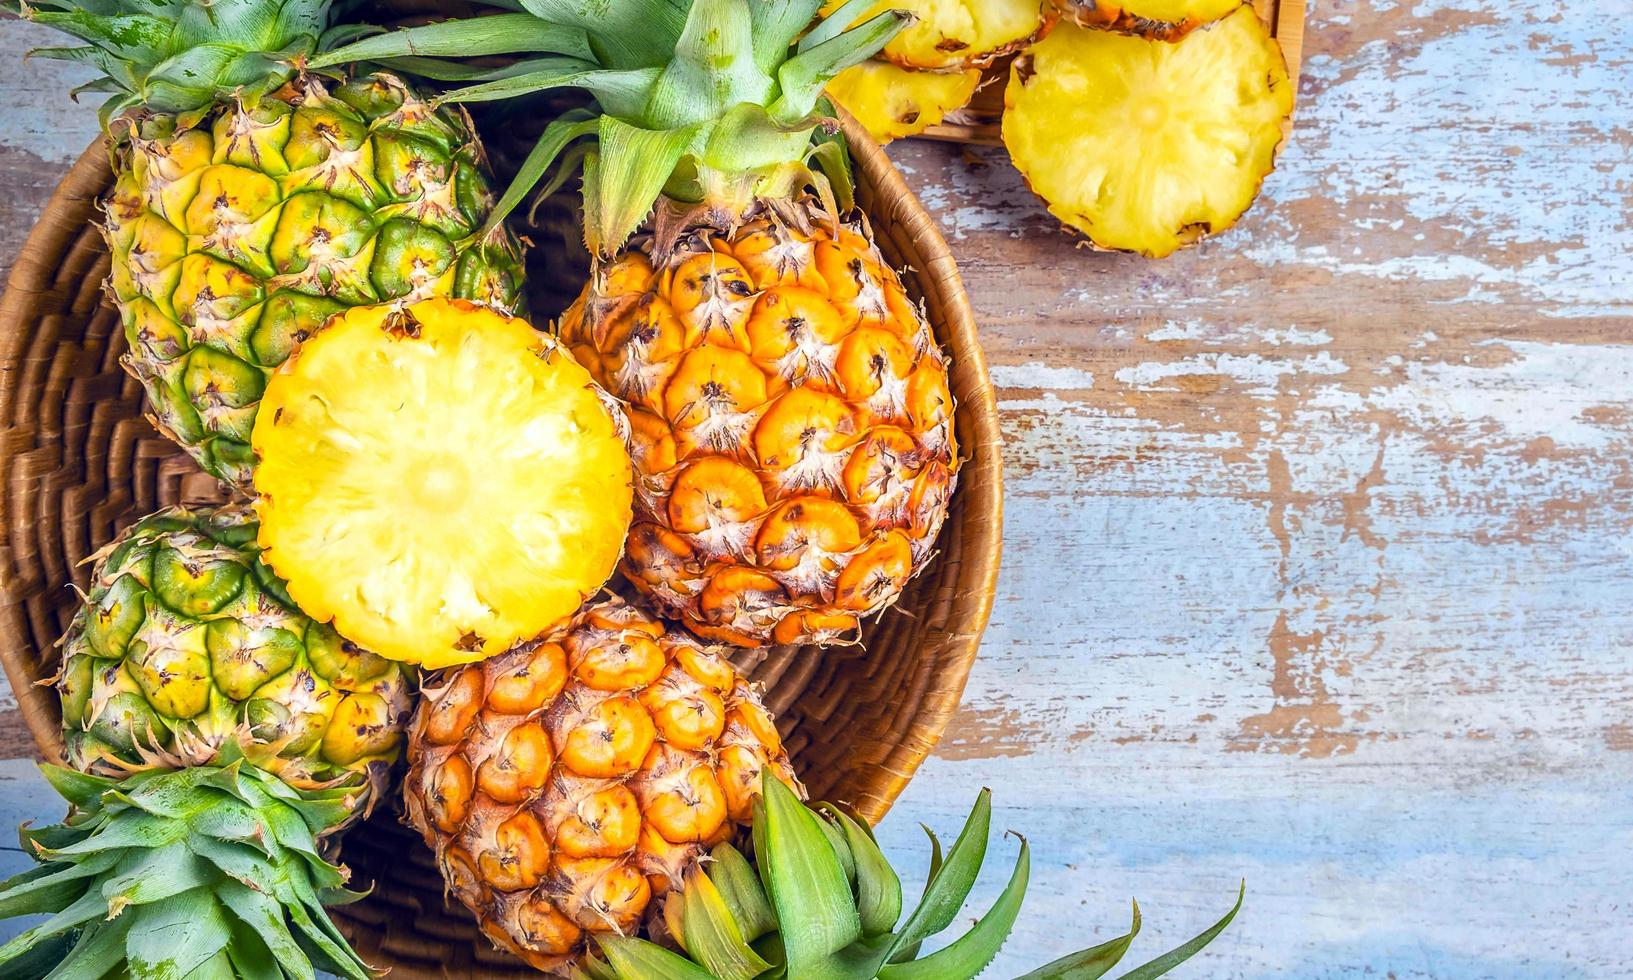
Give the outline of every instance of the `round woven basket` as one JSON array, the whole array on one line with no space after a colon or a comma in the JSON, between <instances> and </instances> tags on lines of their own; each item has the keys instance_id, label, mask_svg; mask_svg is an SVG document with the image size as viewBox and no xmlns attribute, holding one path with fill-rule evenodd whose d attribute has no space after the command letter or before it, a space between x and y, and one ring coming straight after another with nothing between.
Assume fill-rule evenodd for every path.
<instances>
[{"instance_id":1,"label":"round woven basket","mask_svg":"<svg viewBox=\"0 0 1633 980\"><path fill-rule=\"evenodd\" d=\"M68 624L90 571L83 561L135 518L170 504L221 500L221 487L143 419L141 389L118 365L125 343L116 313L101 296L109 259L94 221L96 201L112 181L104 150L98 141L68 171L18 256L0 305L0 655L23 716L45 758L59 762L62 749L57 694L38 682L56 672L56 641ZM838 799L877 823L941 736L957 705L990 612L1000 556L1002 489L995 398L965 292L945 242L881 150L848 121L860 203L887 258L901 271L910 294L923 301L939 341L951 354L957 437L966 456L935 562L911 584L898 605L864 627L861 645L821 651L777 647L752 667L751 678L764 689L800 775L815 798ZM493 949L463 909L449 909L430 852L383 806L369 822L347 834L341 853L358 884L374 887L370 898L334 913L365 959L399 979L537 975L519 961Z\"/></svg>"}]
</instances>

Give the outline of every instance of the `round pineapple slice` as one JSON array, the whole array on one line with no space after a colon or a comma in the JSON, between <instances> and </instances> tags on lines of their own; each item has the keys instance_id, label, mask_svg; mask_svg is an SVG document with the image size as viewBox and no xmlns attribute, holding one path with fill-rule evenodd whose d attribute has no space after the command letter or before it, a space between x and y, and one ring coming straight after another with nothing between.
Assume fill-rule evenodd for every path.
<instances>
[{"instance_id":1,"label":"round pineapple slice","mask_svg":"<svg viewBox=\"0 0 1633 980\"><path fill-rule=\"evenodd\" d=\"M1024 46L1047 28L1043 0L880 0L855 22L859 23L892 9L907 10L916 17L883 48L882 57L905 68L944 69L981 67ZM842 0L828 0L822 12L825 17L842 6Z\"/></svg>"},{"instance_id":2,"label":"round pineapple slice","mask_svg":"<svg viewBox=\"0 0 1633 980\"><path fill-rule=\"evenodd\" d=\"M1053 0L1056 11L1065 19L1084 27L1105 29L1168 41L1177 40L1197 27L1222 18L1243 4L1243 0Z\"/></svg>"},{"instance_id":3,"label":"round pineapple slice","mask_svg":"<svg viewBox=\"0 0 1633 980\"><path fill-rule=\"evenodd\" d=\"M381 306L353 309L331 320L271 377L251 438L260 463L254 475L263 559L288 582L288 592L303 610L355 643L391 659L437 667L483 659L562 624L607 581L618 561L631 518L632 474L622 413L563 348L522 321L465 301L435 299L400 308Z\"/></svg>"},{"instance_id":4,"label":"round pineapple slice","mask_svg":"<svg viewBox=\"0 0 1633 980\"><path fill-rule=\"evenodd\" d=\"M1013 62L1001 130L1012 160L1057 218L1085 234L1096 247L1162 257L1232 225L1252 203L1273 163L1293 107L1294 94L1280 48L1250 7L1245 7L1173 44L1063 24Z\"/></svg>"},{"instance_id":5,"label":"round pineapple slice","mask_svg":"<svg viewBox=\"0 0 1633 980\"><path fill-rule=\"evenodd\" d=\"M827 93L858 120L879 143L920 133L942 121L947 113L962 107L973 97L981 76L979 68L947 72L907 70L885 61L869 60L845 70L827 86Z\"/></svg>"}]
</instances>

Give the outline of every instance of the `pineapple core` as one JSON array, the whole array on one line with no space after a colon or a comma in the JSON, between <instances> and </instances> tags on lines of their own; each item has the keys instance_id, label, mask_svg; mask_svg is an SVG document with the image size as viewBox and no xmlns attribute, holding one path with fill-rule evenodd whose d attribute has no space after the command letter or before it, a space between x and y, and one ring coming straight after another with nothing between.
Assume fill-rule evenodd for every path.
<instances>
[{"instance_id":1,"label":"pineapple core","mask_svg":"<svg viewBox=\"0 0 1633 980\"><path fill-rule=\"evenodd\" d=\"M312 617L333 623L340 635L385 657L435 667L483 659L556 627L604 584L619 559L632 512L631 470L620 413L565 350L524 323L473 303L437 299L398 309L382 306L349 310L307 341L271 379L251 439L260 461L254 478L265 560L288 581L290 596Z\"/></svg>"}]
</instances>

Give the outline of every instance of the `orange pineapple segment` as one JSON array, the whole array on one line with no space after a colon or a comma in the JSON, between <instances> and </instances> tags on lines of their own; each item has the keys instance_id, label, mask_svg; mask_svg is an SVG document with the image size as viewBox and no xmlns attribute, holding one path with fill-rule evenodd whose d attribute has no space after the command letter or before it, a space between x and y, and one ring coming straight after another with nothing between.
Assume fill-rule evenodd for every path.
<instances>
[{"instance_id":1,"label":"orange pineapple segment","mask_svg":"<svg viewBox=\"0 0 1633 980\"><path fill-rule=\"evenodd\" d=\"M1243 0L1053 0L1054 7L1062 17L1084 27L1105 29L1162 40L1177 40L1198 26L1220 19L1242 5Z\"/></svg>"},{"instance_id":2,"label":"orange pineapple segment","mask_svg":"<svg viewBox=\"0 0 1633 980\"><path fill-rule=\"evenodd\" d=\"M1173 44L1064 24L1015 60L1006 94L1003 135L1013 161L1057 218L1085 234L1098 247L1160 257L1231 226L1252 203L1273 163L1293 107L1294 94L1279 46L1251 7L1245 7Z\"/></svg>"},{"instance_id":3,"label":"orange pineapple segment","mask_svg":"<svg viewBox=\"0 0 1633 980\"><path fill-rule=\"evenodd\" d=\"M730 235L710 229L687 234L653 270L650 237L606 265L562 320L562 339L610 392L632 403L638 501L623 573L663 612L708 639L745 645L848 642L856 637L861 619L888 607L930 559L947 510L958 464L947 364L918 309L861 225L838 222L809 201L758 206Z\"/></svg>"},{"instance_id":4,"label":"orange pineapple segment","mask_svg":"<svg viewBox=\"0 0 1633 980\"><path fill-rule=\"evenodd\" d=\"M981 76L980 70L924 71L903 69L887 61L871 60L845 70L829 84L825 91L856 118L880 144L920 133L942 121L948 113L966 105L974 95Z\"/></svg>"},{"instance_id":5,"label":"orange pineapple segment","mask_svg":"<svg viewBox=\"0 0 1633 980\"><path fill-rule=\"evenodd\" d=\"M881 0L853 23L859 23L892 9L909 11L916 18L885 45L880 57L906 68L933 69L980 68L1028 43L1047 29L1053 10L1044 10L1048 0ZM844 0L829 0L822 12L825 17L839 8Z\"/></svg>"},{"instance_id":6,"label":"orange pineapple segment","mask_svg":"<svg viewBox=\"0 0 1633 980\"><path fill-rule=\"evenodd\" d=\"M606 582L618 561L632 510L631 468L622 414L565 350L521 321L466 301L428 300L404 308L372 307L348 310L308 341L273 375L251 438L260 462L254 477L265 560L289 582L289 592L303 609L353 642L389 658L436 667L489 657L559 625Z\"/></svg>"},{"instance_id":7,"label":"orange pineapple segment","mask_svg":"<svg viewBox=\"0 0 1633 980\"><path fill-rule=\"evenodd\" d=\"M428 691L410 728L410 770L404 785L407 818L432 847L453 893L476 914L486 936L541 970L566 970L590 949L594 933L634 932L664 894L678 886L711 846L733 836L749 821L764 770L797 787L787 754L758 696L715 647L704 645L616 598L584 608L564 630L459 671Z\"/></svg>"}]
</instances>

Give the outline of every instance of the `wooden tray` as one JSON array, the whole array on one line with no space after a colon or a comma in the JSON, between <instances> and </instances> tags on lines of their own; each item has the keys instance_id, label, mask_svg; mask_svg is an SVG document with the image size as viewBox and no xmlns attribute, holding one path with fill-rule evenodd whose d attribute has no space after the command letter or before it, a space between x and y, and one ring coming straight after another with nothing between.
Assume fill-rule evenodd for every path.
<instances>
[{"instance_id":1,"label":"wooden tray","mask_svg":"<svg viewBox=\"0 0 1633 980\"><path fill-rule=\"evenodd\" d=\"M985 71L981 85L971 102L956 113L958 122L943 122L918 135L922 138L984 145L1002 145L1001 120L1004 104L1004 91L1012 58L1003 58ZM1306 0L1253 0L1254 9L1269 24L1283 51L1295 93L1297 92L1302 54Z\"/></svg>"}]
</instances>

